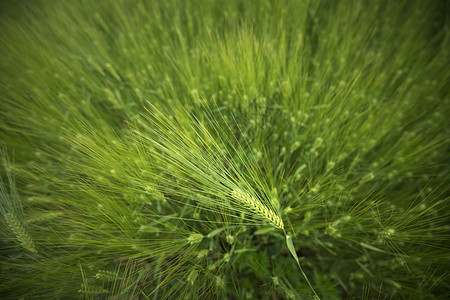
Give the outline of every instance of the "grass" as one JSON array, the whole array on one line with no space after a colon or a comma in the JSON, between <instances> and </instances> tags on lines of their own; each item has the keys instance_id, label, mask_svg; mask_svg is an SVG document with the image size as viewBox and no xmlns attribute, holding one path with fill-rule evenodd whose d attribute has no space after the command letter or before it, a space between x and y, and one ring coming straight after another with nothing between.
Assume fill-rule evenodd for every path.
<instances>
[{"instance_id":1,"label":"grass","mask_svg":"<svg viewBox=\"0 0 450 300\"><path fill-rule=\"evenodd\" d=\"M0 103L1 176L0 189L0 297L8 299L115 299L447 299L449 295L449 154L450 138L448 126L449 105L449 6L443 1L200 1L76 1L1 2L0 7Z\"/></svg>"}]
</instances>

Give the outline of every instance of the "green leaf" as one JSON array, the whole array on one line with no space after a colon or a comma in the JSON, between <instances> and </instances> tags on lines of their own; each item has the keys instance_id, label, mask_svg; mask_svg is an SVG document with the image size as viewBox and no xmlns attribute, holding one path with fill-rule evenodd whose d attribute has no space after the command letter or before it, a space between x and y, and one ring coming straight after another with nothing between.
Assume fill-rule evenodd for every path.
<instances>
[{"instance_id":1,"label":"green leaf","mask_svg":"<svg viewBox=\"0 0 450 300\"><path fill-rule=\"evenodd\" d=\"M275 227L271 226L269 227L267 227L261 228L254 232L254 235L260 235L270 232L275 231Z\"/></svg>"},{"instance_id":2,"label":"green leaf","mask_svg":"<svg viewBox=\"0 0 450 300\"><path fill-rule=\"evenodd\" d=\"M286 243L289 250L296 261L299 268L303 276L307 282L307 283L313 292L316 298L319 299L320 299L316 292L315 291L312 285L308 279L301 266L299 262L299 261L295 248L293 244L292 239L289 235L286 235Z\"/></svg>"},{"instance_id":3,"label":"green leaf","mask_svg":"<svg viewBox=\"0 0 450 300\"><path fill-rule=\"evenodd\" d=\"M218 228L210 232L207 236L209 238L211 238L217 235L226 229L224 228L226 227L221 227L223 228Z\"/></svg>"},{"instance_id":4,"label":"green leaf","mask_svg":"<svg viewBox=\"0 0 450 300\"><path fill-rule=\"evenodd\" d=\"M298 256L297 256L294 245L293 246L292 238L288 235L286 235L286 240L287 246L289 250L296 261L298 265L299 263Z\"/></svg>"}]
</instances>

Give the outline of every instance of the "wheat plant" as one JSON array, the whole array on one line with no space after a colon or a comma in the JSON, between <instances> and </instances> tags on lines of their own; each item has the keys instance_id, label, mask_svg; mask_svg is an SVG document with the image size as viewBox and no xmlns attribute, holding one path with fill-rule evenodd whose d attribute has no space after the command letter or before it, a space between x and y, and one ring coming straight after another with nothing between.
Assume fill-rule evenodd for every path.
<instances>
[{"instance_id":1,"label":"wheat plant","mask_svg":"<svg viewBox=\"0 0 450 300\"><path fill-rule=\"evenodd\" d=\"M449 163L450 133L447 120L450 113L449 83L450 45L448 4L444 1L399 0L281 1L180 1L102 0L50 1L1 1L0 15L0 299L449 299Z\"/></svg>"}]
</instances>

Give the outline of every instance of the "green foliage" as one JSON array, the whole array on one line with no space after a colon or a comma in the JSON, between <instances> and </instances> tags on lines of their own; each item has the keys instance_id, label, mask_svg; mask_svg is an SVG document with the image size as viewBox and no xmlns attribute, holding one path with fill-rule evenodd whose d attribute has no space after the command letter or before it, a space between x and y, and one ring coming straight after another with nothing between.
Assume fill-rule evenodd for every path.
<instances>
[{"instance_id":1,"label":"green foliage","mask_svg":"<svg viewBox=\"0 0 450 300\"><path fill-rule=\"evenodd\" d=\"M444 1L235 1L132 1L81 0L75 1L9 1L0 3L0 162L0 297L8 299L282 299L449 299L449 162L450 134L447 120L450 113L449 33L448 6Z\"/></svg>"}]
</instances>

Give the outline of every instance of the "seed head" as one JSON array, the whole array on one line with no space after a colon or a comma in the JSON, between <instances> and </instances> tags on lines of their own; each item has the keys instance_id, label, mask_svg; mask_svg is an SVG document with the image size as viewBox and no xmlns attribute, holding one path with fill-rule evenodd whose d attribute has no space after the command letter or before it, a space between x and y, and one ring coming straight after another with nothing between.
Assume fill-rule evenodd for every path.
<instances>
[{"instance_id":1,"label":"seed head","mask_svg":"<svg viewBox=\"0 0 450 300\"><path fill-rule=\"evenodd\" d=\"M234 189L231 194L232 196L240 201L250 208L260 216L270 221L276 228L284 229L284 224L282 220L277 213L270 209L264 205L259 201L252 196L241 192Z\"/></svg>"},{"instance_id":2,"label":"seed head","mask_svg":"<svg viewBox=\"0 0 450 300\"><path fill-rule=\"evenodd\" d=\"M187 239L190 244L198 243L201 242L204 236L202 234L198 233L193 233L195 234L190 235Z\"/></svg>"},{"instance_id":3,"label":"seed head","mask_svg":"<svg viewBox=\"0 0 450 300\"><path fill-rule=\"evenodd\" d=\"M36 249L32 240L23 226L23 225L16 217L13 213L9 212L5 214L5 218L12 232L14 233L15 237L22 246L24 248L32 252L37 253Z\"/></svg>"}]
</instances>

